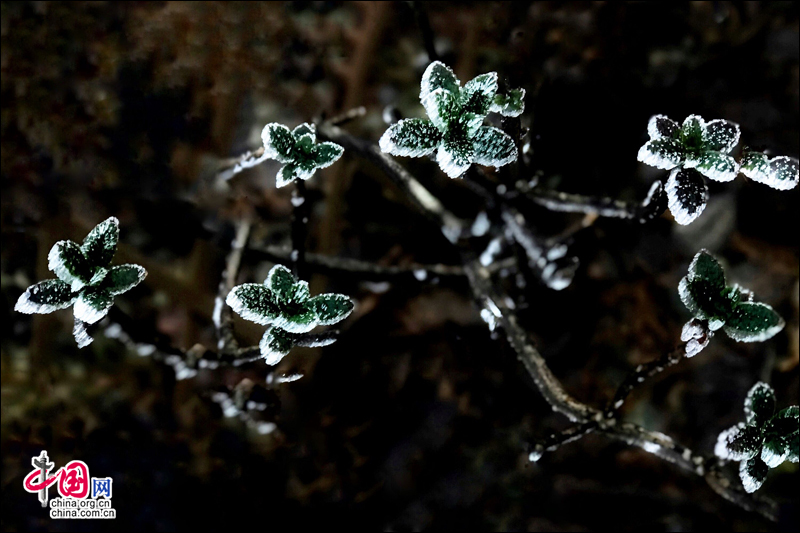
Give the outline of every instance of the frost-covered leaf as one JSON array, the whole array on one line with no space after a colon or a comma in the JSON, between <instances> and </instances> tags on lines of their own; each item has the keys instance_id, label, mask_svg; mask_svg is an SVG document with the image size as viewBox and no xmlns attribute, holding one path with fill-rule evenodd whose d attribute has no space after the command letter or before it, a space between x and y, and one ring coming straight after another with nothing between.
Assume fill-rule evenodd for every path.
<instances>
[{"instance_id":1,"label":"frost-covered leaf","mask_svg":"<svg viewBox=\"0 0 800 533\"><path fill-rule=\"evenodd\" d=\"M70 285L73 291L77 291L88 284L91 280L94 274L94 270L89 262L80 246L76 242L65 240L56 243L51 249L48 255L48 268L55 273L58 278Z\"/></svg>"},{"instance_id":2,"label":"frost-covered leaf","mask_svg":"<svg viewBox=\"0 0 800 533\"><path fill-rule=\"evenodd\" d=\"M238 314L245 319L263 325L272 324L276 322L280 316L281 312L276 300L275 296L269 288L262 284L256 284L251 283L237 286L233 288L226 298L226 303Z\"/></svg>"},{"instance_id":3,"label":"frost-covered leaf","mask_svg":"<svg viewBox=\"0 0 800 533\"><path fill-rule=\"evenodd\" d=\"M86 328L86 324L80 320L76 317L74 317L73 331L72 332L77 345L79 348L83 348L91 344L94 340L89 334Z\"/></svg>"},{"instance_id":4,"label":"frost-covered leaf","mask_svg":"<svg viewBox=\"0 0 800 533\"><path fill-rule=\"evenodd\" d=\"M264 283L273 293L279 306L292 304L294 303L298 304L303 302L309 298L309 292L308 283L304 281L298 281L289 269L282 265L275 265L270 271Z\"/></svg>"},{"instance_id":5,"label":"frost-covered leaf","mask_svg":"<svg viewBox=\"0 0 800 533\"><path fill-rule=\"evenodd\" d=\"M731 302L722 295L725 288L725 280L724 271L714 257L705 250L702 250L695 255L689 269L687 276L682 279L679 285L679 294L682 301L690 312L700 319L707 320L709 330L716 331L724 324L731 310Z\"/></svg>"},{"instance_id":6,"label":"frost-covered leaf","mask_svg":"<svg viewBox=\"0 0 800 533\"><path fill-rule=\"evenodd\" d=\"M429 94L422 102L428 116L434 125L442 131L447 131L451 121L457 119L460 113L459 96L443 89L437 89Z\"/></svg>"},{"instance_id":7,"label":"frost-covered leaf","mask_svg":"<svg viewBox=\"0 0 800 533\"><path fill-rule=\"evenodd\" d=\"M761 303L741 302L735 306L727 319L723 329L732 339L742 342L757 342L766 340L772 337L784 328L785 322L769 305Z\"/></svg>"},{"instance_id":8,"label":"frost-covered leaf","mask_svg":"<svg viewBox=\"0 0 800 533\"><path fill-rule=\"evenodd\" d=\"M267 364L273 366L278 364L290 351L294 344L294 336L291 334L277 327L270 327L265 332L259 344L261 354Z\"/></svg>"},{"instance_id":9,"label":"frost-covered leaf","mask_svg":"<svg viewBox=\"0 0 800 533\"><path fill-rule=\"evenodd\" d=\"M675 138L680 130L678 123L663 115L654 115L649 120L647 129L650 139L653 140L663 138Z\"/></svg>"},{"instance_id":10,"label":"frost-covered leaf","mask_svg":"<svg viewBox=\"0 0 800 533\"><path fill-rule=\"evenodd\" d=\"M731 181L735 178L739 171L739 166L733 157L719 152L711 151L707 151L687 158L684 164L685 168L694 168L699 172L705 176L716 181L723 182Z\"/></svg>"},{"instance_id":11,"label":"frost-covered leaf","mask_svg":"<svg viewBox=\"0 0 800 533\"><path fill-rule=\"evenodd\" d=\"M670 138L660 138L646 142L640 149L637 155L637 160L655 168L668 170L674 168L683 162L684 158L684 152L682 147L680 141Z\"/></svg>"},{"instance_id":12,"label":"frost-covered leaf","mask_svg":"<svg viewBox=\"0 0 800 533\"><path fill-rule=\"evenodd\" d=\"M81 248L90 265L97 267L107 267L114 255L117 247L119 232L119 220L115 217L110 217L92 229L84 240Z\"/></svg>"},{"instance_id":13,"label":"frost-covered leaf","mask_svg":"<svg viewBox=\"0 0 800 533\"><path fill-rule=\"evenodd\" d=\"M293 131L292 129L292 134L296 141L300 139L305 136L310 136L311 141L312 143L316 141L316 129L314 124L310 123L304 123L297 126Z\"/></svg>"},{"instance_id":14,"label":"frost-covered leaf","mask_svg":"<svg viewBox=\"0 0 800 533\"><path fill-rule=\"evenodd\" d=\"M763 441L763 437L761 429L754 426L749 426L742 423L730 428L719 435L715 449L715 454L721 458L733 461L747 460L757 456L760 454Z\"/></svg>"},{"instance_id":15,"label":"frost-covered leaf","mask_svg":"<svg viewBox=\"0 0 800 533\"><path fill-rule=\"evenodd\" d=\"M312 297L309 301L317 315L320 325L332 325L346 318L354 310L354 305L351 299L344 295L331 293L322 294Z\"/></svg>"},{"instance_id":16,"label":"frost-covered leaf","mask_svg":"<svg viewBox=\"0 0 800 533\"><path fill-rule=\"evenodd\" d=\"M704 150L705 123L704 119L698 115L689 115L684 121L681 127L679 134L683 146L686 151Z\"/></svg>"},{"instance_id":17,"label":"frost-covered leaf","mask_svg":"<svg viewBox=\"0 0 800 533\"><path fill-rule=\"evenodd\" d=\"M316 169L321 169L329 167L331 165L341 157L344 151L343 147L337 144L330 142L323 142L313 146L311 150L311 155Z\"/></svg>"},{"instance_id":18,"label":"frost-covered leaf","mask_svg":"<svg viewBox=\"0 0 800 533\"><path fill-rule=\"evenodd\" d=\"M740 477L743 486L746 492L752 493L759 489L765 480L768 472L768 467L758 456L748 460L744 460L740 462Z\"/></svg>"},{"instance_id":19,"label":"frost-covered leaf","mask_svg":"<svg viewBox=\"0 0 800 533\"><path fill-rule=\"evenodd\" d=\"M272 324L286 331L292 333L305 333L310 331L319 324L318 316L310 300L306 300L304 303L288 308L284 308Z\"/></svg>"},{"instance_id":20,"label":"frost-covered leaf","mask_svg":"<svg viewBox=\"0 0 800 533\"><path fill-rule=\"evenodd\" d=\"M383 152L398 156L417 157L425 156L433 153L440 144L442 136L440 130L434 126L432 122L424 119L404 119L389 127L379 141L380 148Z\"/></svg>"},{"instance_id":21,"label":"frost-covered leaf","mask_svg":"<svg viewBox=\"0 0 800 533\"><path fill-rule=\"evenodd\" d=\"M297 178L296 173L298 170L297 164L289 163L281 167L276 176L276 188L280 188L292 182Z\"/></svg>"},{"instance_id":22,"label":"frost-covered leaf","mask_svg":"<svg viewBox=\"0 0 800 533\"><path fill-rule=\"evenodd\" d=\"M500 129L488 126L484 126L479 129L477 133L473 138L473 145L474 149L473 162L481 165L488 166L500 167L517 160L517 149L512 138Z\"/></svg>"},{"instance_id":23,"label":"frost-covered leaf","mask_svg":"<svg viewBox=\"0 0 800 533\"><path fill-rule=\"evenodd\" d=\"M473 147L471 142L464 140L459 140L451 141L445 140L439 148L437 152L437 161L442 171L452 178L458 178L468 169L471 164L473 155Z\"/></svg>"},{"instance_id":24,"label":"frost-covered leaf","mask_svg":"<svg viewBox=\"0 0 800 533\"><path fill-rule=\"evenodd\" d=\"M496 94L490 110L491 112L495 112L508 117L516 117L521 115L524 111L525 104L524 100L526 92L523 88L509 90L507 94Z\"/></svg>"},{"instance_id":25,"label":"frost-covered leaf","mask_svg":"<svg viewBox=\"0 0 800 533\"><path fill-rule=\"evenodd\" d=\"M88 287L81 291L79 296L74 305L74 314L75 318L87 324L93 324L100 320L107 314L109 309L113 304L113 294L109 291L100 287Z\"/></svg>"},{"instance_id":26,"label":"frost-covered leaf","mask_svg":"<svg viewBox=\"0 0 800 533\"><path fill-rule=\"evenodd\" d=\"M797 186L800 179L798 171L798 159L785 156L780 156L770 159L766 154L757 152L745 152L741 165L741 171L744 175L753 180L779 190L790 190Z\"/></svg>"},{"instance_id":27,"label":"frost-covered leaf","mask_svg":"<svg viewBox=\"0 0 800 533\"><path fill-rule=\"evenodd\" d=\"M700 173L693 169L677 168L671 172L665 188L667 195L669 209L678 224L685 225L689 224L697 218L705 208L708 198L708 190L706 182Z\"/></svg>"},{"instance_id":28,"label":"frost-covered leaf","mask_svg":"<svg viewBox=\"0 0 800 533\"><path fill-rule=\"evenodd\" d=\"M710 150L720 152L727 154L731 152L739 142L740 134L740 129L738 124L722 119L718 119L710 121L706 124L703 132L703 140L706 150Z\"/></svg>"},{"instance_id":29,"label":"frost-covered leaf","mask_svg":"<svg viewBox=\"0 0 800 533\"><path fill-rule=\"evenodd\" d=\"M275 123L270 123L265 126L262 131L262 140L265 151L265 156L283 163L287 163L293 160L293 152L295 145L295 139L289 128L281 124Z\"/></svg>"},{"instance_id":30,"label":"frost-covered leaf","mask_svg":"<svg viewBox=\"0 0 800 533\"><path fill-rule=\"evenodd\" d=\"M768 422L765 426L765 434L769 436L779 436L787 439L800 434L800 424L798 406L790 406L776 413Z\"/></svg>"},{"instance_id":31,"label":"frost-covered leaf","mask_svg":"<svg viewBox=\"0 0 800 533\"><path fill-rule=\"evenodd\" d=\"M443 89L458 96L460 83L451 69L439 61L435 61L428 66L423 74L420 87L420 99L423 103L430 94L438 89Z\"/></svg>"},{"instance_id":32,"label":"frost-covered leaf","mask_svg":"<svg viewBox=\"0 0 800 533\"><path fill-rule=\"evenodd\" d=\"M758 382L748 392L745 400L744 407L747 423L759 427L766 423L773 415L775 410L776 400L773 389L767 384L763 382Z\"/></svg>"},{"instance_id":33,"label":"frost-covered leaf","mask_svg":"<svg viewBox=\"0 0 800 533\"><path fill-rule=\"evenodd\" d=\"M770 468L775 468L784 462L788 457L790 452L788 439L786 439L779 437L775 437L766 440L762 448L760 456L762 461Z\"/></svg>"},{"instance_id":34,"label":"frost-covered leaf","mask_svg":"<svg viewBox=\"0 0 800 533\"><path fill-rule=\"evenodd\" d=\"M494 101L498 86L497 77L497 73L492 72L477 76L465 84L460 92L461 106L463 111L473 113L477 115L483 116L487 115Z\"/></svg>"},{"instance_id":35,"label":"frost-covered leaf","mask_svg":"<svg viewBox=\"0 0 800 533\"><path fill-rule=\"evenodd\" d=\"M143 267L133 264L125 264L111 268L100 285L101 287L106 289L113 295L118 295L128 291L136 286L146 277L147 273Z\"/></svg>"},{"instance_id":36,"label":"frost-covered leaf","mask_svg":"<svg viewBox=\"0 0 800 533\"><path fill-rule=\"evenodd\" d=\"M70 285L59 279L50 279L35 284L27 288L25 292L20 296L15 305L14 310L20 312L27 314L46 314L58 310L68 308L74 303L78 296L78 293L71 292Z\"/></svg>"}]
</instances>

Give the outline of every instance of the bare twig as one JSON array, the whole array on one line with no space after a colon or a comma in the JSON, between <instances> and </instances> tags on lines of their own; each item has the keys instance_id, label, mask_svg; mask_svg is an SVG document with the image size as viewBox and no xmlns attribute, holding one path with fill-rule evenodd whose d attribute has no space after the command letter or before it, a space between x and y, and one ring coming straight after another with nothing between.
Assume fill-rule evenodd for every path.
<instances>
[{"instance_id":1,"label":"bare twig","mask_svg":"<svg viewBox=\"0 0 800 533\"><path fill-rule=\"evenodd\" d=\"M414 12L415 19L420 32L423 43L430 62L436 61L440 59L435 47L434 36L427 14L421 2L417 1L412 1L410 3Z\"/></svg>"},{"instance_id":2,"label":"bare twig","mask_svg":"<svg viewBox=\"0 0 800 533\"><path fill-rule=\"evenodd\" d=\"M236 234L226 261L226 265L215 301L212 317L218 342L217 349L224 353L231 353L238 349L238 344L233 334L232 327L232 310L225 303L225 299L235 284L239 269L243 252L245 250L251 227L249 220L242 220L236 224Z\"/></svg>"},{"instance_id":3,"label":"bare twig","mask_svg":"<svg viewBox=\"0 0 800 533\"><path fill-rule=\"evenodd\" d=\"M292 269L295 275L300 279L305 279L305 266L306 244L308 229L309 207L306 198L306 188L304 180L296 180L291 202L293 207L291 225L292 249L291 255Z\"/></svg>"}]
</instances>

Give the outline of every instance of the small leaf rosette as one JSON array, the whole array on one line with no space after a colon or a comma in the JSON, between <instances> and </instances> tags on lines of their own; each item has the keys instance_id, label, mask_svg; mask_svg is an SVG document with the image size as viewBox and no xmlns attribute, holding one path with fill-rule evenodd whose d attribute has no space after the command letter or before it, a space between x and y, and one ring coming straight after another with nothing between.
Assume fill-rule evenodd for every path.
<instances>
[{"instance_id":1,"label":"small leaf rosette","mask_svg":"<svg viewBox=\"0 0 800 533\"><path fill-rule=\"evenodd\" d=\"M784 328L785 322L769 305L752 301L753 297L751 292L737 285L727 287L724 270L715 258L704 249L696 254L690 265L688 273L679 284L680 297L686 307L697 319L706 323L709 331L713 332L722 328L729 337L739 342L757 342L766 340L772 337Z\"/></svg>"},{"instance_id":2,"label":"small leaf rosette","mask_svg":"<svg viewBox=\"0 0 800 533\"><path fill-rule=\"evenodd\" d=\"M744 489L749 493L755 492L762 486L770 468L775 468L787 460L794 463L798 463L798 447L800 435L800 423L798 406L791 406L775 413L776 401L773 389L767 383L759 382L751 388L746 397L744 407L746 420L724 431L719 435L715 448L715 453L719 458L740 462L740 476Z\"/></svg>"},{"instance_id":3,"label":"small leaf rosette","mask_svg":"<svg viewBox=\"0 0 800 533\"><path fill-rule=\"evenodd\" d=\"M319 169L325 168L331 165L340 158L344 150L342 146L331 142L316 143L316 130L314 124L304 123L292 130L282 124L272 123L266 125L262 131L262 139L265 151L263 158L274 159L285 165L279 170L276 179L276 187L282 187L298 179L307 180Z\"/></svg>"},{"instance_id":4,"label":"small leaf rosette","mask_svg":"<svg viewBox=\"0 0 800 533\"><path fill-rule=\"evenodd\" d=\"M450 68L437 61L430 64L424 72L421 83L420 100L430 120L414 118L401 120L388 128L379 141L379 146L383 152L398 156L419 157L436 154L436 159L443 172L452 178L458 178L474 163L486 166L501 167L516 160L518 154L514 141L500 129L482 125L486 116L492 111L507 116L519 116L524 110L525 89L515 89L504 95L498 93L498 75L494 72L477 76L463 86Z\"/></svg>"},{"instance_id":5,"label":"small leaf rosette","mask_svg":"<svg viewBox=\"0 0 800 533\"><path fill-rule=\"evenodd\" d=\"M113 304L114 297L128 291L138 285L146 276L146 270L138 265L128 264L109 267L116 250L119 232L119 221L113 216L95 226L80 245L70 240L58 241L48 253L48 268L56 274L57 279L46 280L31 286L21 295L15 306L15 310L27 314L45 314L74 305L75 326L73 333L81 349L91 343L93 339L86 333L84 325L96 323L106 315Z\"/></svg>"},{"instance_id":6,"label":"small leaf rosette","mask_svg":"<svg viewBox=\"0 0 800 533\"><path fill-rule=\"evenodd\" d=\"M311 297L307 281L297 281L289 269L281 265L277 265L272 268L263 284L245 284L234 287L226 298L226 303L244 319L263 325L269 325L260 343L261 354L269 365L276 365L298 342L303 334L320 325L326 326L334 324L346 318L353 310L354 304L350 298L342 294L328 293Z\"/></svg>"},{"instance_id":7,"label":"small leaf rosette","mask_svg":"<svg viewBox=\"0 0 800 533\"><path fill-rule=\"evenodd\" d=\"M759 152L745 151L741 163L741 173L753 180L779 190L790 190L797 186L800 178L798 159L785 156L779 156L771 158L766 154Z\"/></svg>"}]
</instances>

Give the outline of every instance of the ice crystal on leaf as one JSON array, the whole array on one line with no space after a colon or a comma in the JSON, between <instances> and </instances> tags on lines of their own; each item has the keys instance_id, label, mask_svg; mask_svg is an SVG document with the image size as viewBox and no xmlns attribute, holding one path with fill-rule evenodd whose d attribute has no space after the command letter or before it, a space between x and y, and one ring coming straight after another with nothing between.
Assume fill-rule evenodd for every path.
<instances>
[{"instance_id":1,"label":"ice crystal on leaf","mask_svg":"<svg viewBox=\"0 0 800 533\"><path fill-rule=\"evenodd\" d=\"M769 468L775 468L785 461L798 462L798 443L800 423L798 416L798 406L792 406L775 413L776 400L773 389L767 383L759 382L752 387L746 397L744 407L746 420L724 431L719 435L714 453L720 458L740 462L740 476L743 486L748 493L756 491L764 482Z\"/></svg>"},{"instance_id":2,"label":"ice crystal on leaf","mask_svg":"<svg viewBox=\"0 0 800 533\"><path fill-rule=\"evenodd\" d=\"M785 322L768 304L752 302L752 293L736 285L727 287L724 271L716 259L705 250L701 250L694 258L689 268L689 272L679 283L679 292L681 299L691 313L699 320L707 321L709 330L713 332L722 328L728 336L737 341L746 342L755 342L767 340L783 329Z\"/></svg>"},{"instance_id":3,"label":"ice crystal on leaf","mask_svg":"<svg viewBox=\"0 0 800 533\"><path fill-rule=\"evenodd\" d=\"M136 287L146 276L146 270L138 265L128 264L111 267L110 263L116 251L119 233L118 220L112 216L93 228L81 244L66 240L57 242L48 253L48 268L56 274L57 278L43 281L29 287L19 298L14 310L28 314L36 313L44 314L74 306L75 326L72 333L81 348L91 343L92 339L86 331L85 324L95 324L106 315L113 304L114 297Z\"/></svg>"},{"instance_id":4,"label":"ice crystal on leaf","mask_svg":"<svg viewBox=\"0 0 800 533\"><path fill-rule=\"evenodd\" d=\"M441 169L451 178L458 178L474 163L486 166L500 167L517 160L517 149L513 139L499 129L483 125L485 117L492 111L507 116L518 116L523 112L525 90L513 89L506 95L498 94L497 74L493 72L477 76L462 86L452 71L442 63L437 61L430 64L422 76L420 99L430 120L414 118L401 120L389 127L378 142L383 152L399 156L420 157L434 154Z\"/></svg>"},{"instance_id":5,"label":"ice crystal on leaf","mask_svg":"<svg viewBox=\"0 0 800 533\"><path fill-rule=\"evenodd\" d=\"M741 167L741 173L753 180L779 190L790 190L797 186L800 179L798 173L798 159L785 156L779 156L770 159L765 153L746 151L743 156Z\"/></svg>"},{"instance_id":6,"label":"ice crystal on leaf","mask_svg":"<svg viewBox=\"0 0 800 533\"><path fill-rule=\"evenodd\" d=\"M285 165L278 172L276 180L276 187L282 187L298 179L307 180L314 174L316 170L328 167L340 158L344 150L342 146L331 142L316 143L316 130L314 124L304 123L292 130L285 126L277 123L271 123L266 125L262 131L262 139L264 147L263 159L274 159Z\"/></svg>"},{"instance_id":7,"label":"ice crystal on leaf","mask_svg":"<svg viewBox=\"0 0 800 533\"><path fill-rule=\"evenodd\" d=\"M275 365L297 344L301 335L310 331L318 325L332 325L344 319L352 312L354 305L351 299L344 295L331 293L310 297L308 282L297 280L287 268L281 265L277 265L272 268L263 284L245 284L234 287L226 298L227 304L244 319L263 325L269 325L259 345L263 356L268 364Z\"/></svg>"}]
</instances>

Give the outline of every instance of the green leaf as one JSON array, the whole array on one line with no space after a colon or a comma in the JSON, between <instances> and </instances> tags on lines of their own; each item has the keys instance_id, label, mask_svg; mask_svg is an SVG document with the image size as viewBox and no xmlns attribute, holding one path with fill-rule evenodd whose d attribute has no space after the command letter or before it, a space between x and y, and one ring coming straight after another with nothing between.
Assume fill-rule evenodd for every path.
<instances>
[{"instance_id":1,"label":"green leaf","mask_svg":"<svg viewBox=\"0 0 800 533\"><path fill-rule=\"evenodd\" d=\"M119 220L114 217L110 217L93 228L84 240L81 248L90 265L96 267L107 267L115 254L117 246L119 233Z\"/></svg>"},{"instance_id":2,"label":"green leaf","mask_svg":"<svg viewBox=\"0 0 800 533\"><path fill-rule=\"evenodd\" d=\"M790 449L789 440L779 437L773 437L766 440L762 448L760 456L761 460L770 468L775 468L784 462L788 457L790 453Z\"/></svg>"},{"instance_id":3,"label":"green leaf","mask_svg":"<svg viewBox=\"0 0 800 533\"><path fill-rule=\"evenodd\" d=\"M741 461L740 466L740 478L744 488L747 493L752 493L759 489L763 484L766 478L768 471L767 465L758 457Z\"/></svg>"},{"instance_id":4,"label":"green leaf","mask_svg":"<svg viewBox=\"0 0 800 533\"><path fill-rule=\"evenodd\" d=\"M726 287L726 280L724 270L718 261L706 249L701 249L694 257L689 267L689 274L692 280L701 279L705 280L716 290L722 292Z\"/></svg>"},{"instance_id":5,"label":"green leaf","mask_svg":"<svg viewBox=\"0 0 800 533\"><path fill-rule=\"evenodd\" d=\"M518 153L513 139L501 130L497 128L486 126L482 126L472 140L474 149L473 162L486 166L500 167L510 163L516 161Z\"/></svg>"},{"instance_id":6,"label":"green leaf","mask_svg":"<svg viewBox=\"0 0 800 533\"><path fill-rule=\"evenodd\" d=\"M733 157L724 154L720 152L710 151L705 151L696 156L692 156L687 158L684 164L685 168L694 168L699 172L705 176L716 181L723 182L728 182L733 180L739 172L739 166Z\"/></svg>"},{"instance_id":7,"label":"green leaf","mask_svg":"<svg viewBox=\"0 0 800 533\"><path fill-rule=\"evenodd\" d=\"M732 339L742 342L757 342L766 340L772 337L784 328L785 324L784 320L768 304L749 302L739 302L733 309L727 320L723 329Z\"/></svg>"},{"instance_id":8,"label":"green leaf","mask_svg":"<svg viewBox=\"0 0 800 533\"><path fill-rule=\"evenodd\" d=\"M282 163L287 163L293 161L293 153L295 145L295 139L290 130L286 126L276 123L270 123L265 126L262 131L262 139L265 151L264 155L269 158L274 159Z\"/></svg>"},{"instance_id":9,"label":"green leaf","mask_svg":"<svg viewBox=\"0 0 800 533\"><path fill-rule=\"evenodd\" d=\"M270 271L264 283L272 292L275 297L275 303L281 307L293 304L298 304L303 302L309 298L309 292L308 283L304 281L298 281L287 267L280 265L275 265Z\"/></svg>"},{"instance_id":10,"label":"green leaf","mask_svg":"<svg viewBox=\"0 0 800 533\"><path fill-rule=\"evenodd\" d=\"M292 182L297 178L298 166L292 163L289 163L281 167L276 176L276 188L280 188Z\"/></svg>"},{"instance_id":11,"label":"green leaf","mask_svg":"<svg viewBox=\"0 0 800 533\"><path fill-rule=\"evenodd\" d=\"M315 328L319 323L317 314L309 298L303 303L289 308L283 307L280 314L272 323L276 326L290 333L305 333Z\"/></svg>"},{"instance_id":12,"label":"green leaf","mask_svg":"<svg viewBox=\"0 0 800 533\"><path fill-rule=\"evenodd\" d=\"M77 291L89 283L93 276L94 270L78 244L72 241L64 240L56 243L51 249L48 255L48 268L55 273L57 277L71 286L72 291Z\"/></svg>"},{"instance_id":13,"label":"green leaf","mask_svg":"<svg viewBox=\"0 0 800 533\"><path fill-rule=\"evenodd\" d=\"M107 290L113 295L118 295L128 291L136 286L146 277L147 273L143 267L133 264L126 264L112 267L108 272L100 286Z\"/></svg>"},{"instance_id":14,"label":"green leaf","mask_svg":"<svg viewBox=\"0 0 800 533\"><path fill-rule=\"evenodd\" d=\"M749 425L760 427L763 425L773 416L776 404L776 399L773 389L767 384L762 382L758 382L751 388L747 394L744 405L746 420Z\"/></svg>"},{"instance_id":15,"label":"green leaf","mask_svg":"<svg viewBox=\"0 0 800 533\"><path fill-rule=\"evenodd\" d=\"M461 106L464 112L474 113L483 117L488 114L493 103L498 88L497 73L493 72L477 76L465 84L460 93L460 100Z\"/></svg>"},{"instance_id":16,"label":"green leaf","mask_svg":"<svg viewBox=\"0 0 800 533\"><path fill-rule=\"evenodd\" d=\"M654 115L649 120L647 130L651 140L663 138L677 138L680 130L678 123L663 115Z\"/></svg>"},{"instance_id":17,"label":"green leaf","mask_svg":"<svg viewBox=\"0 0 800 533\"><path fill-rule=\"evenodd\" d=\"M708 320L710 330L714 331L722 327L731 311L732 305L729 299L722 294L725 289L725 276L722 268L713 256L703 249L697 253L690 264L687 276L682 279L679 285L679 294L682 301L689 311L699 319Z\"/></svg>"},{"instance_id":18,"label":"green leaf","mask_svg":"<svg viewBox=\"0 0 800 533\"><path fill-rule=\"evenodd\" d=\"M332 325L346 318L354 310L354 305L351 299L344 295L331 293L321 294L311 298L309 302L315 311L318 317L320 325Z\"/></svg>"},{"instance_id":19,"label":"green leaf","mask_svg":"<svg viewBox=\"0 0 800 533\"><path fill-rule=\"evenodd\" d=\"M71 291L70 285L59 279L50 279L35 284L27 288L25 292L20 296L15 305L14 310L26 314L46 314L58 310L67 308L73 304L79 295Z\"/></svg>"},{"instance_id":20,"label":"green leaf","mask_svg":"<svg viewBox=\"0 0 800 533\"><path fill-rule=\"evenodd\" d=\"M524 99L526 93L525 89L519 88L510 90L507 95L499 94L495 95L490 111L495 112L508 117L516 117L522 114L525 106Z\"/></svg>"},{"instance_id":21,"label":"green leaf","mask_svg":"<svg viewBox=\"0 0 800 533\"><path fill-rule=\"evenodd\" d=\"M679 134L681 142L685 150L690 152L703 150L704 145L705 125L704 119L698 115L691 115L684 120Z\"/></svg>"},{"instance_id":22,"label":"green leaf","mask_svg":"<svg viewBox=\"0 0 800 533\"><path fill-rule=\"evenodd\" d=\"M317 169L327 168L340 158L344 152L344 148L337 144L330 142L324 142L313 146L311 150L311 157L316 168Z\"/></svg>"},{"instance_id":23,"label":"green leaf","mask_svg":"<svg viewBox=\"0 0 800 533\"><path fill-rule=\"evenodd\" d=\"M788 439L799 434L800 430L800 422L798 416L798 406L790 406L780 411L768 421L765 427L765 434L771 438L777 436Z\"/></svg>"},{"instance_id":24,"label":"green leaf","mask_svg":"<svg viewBox=\"0 0 800 533\"><path fill-rule=\"evenodd\" d=\"M310 123L304 123L297 126L293 131L292 129L292 134L296 141L300 140L303 136L310 135L312 142L316 142L316 129L314 124Z\"/></svg>"},{"instance_id":25,"label":"green leaf","mask_svg":"<svg viewBox=\"0 0 800 533\"><path fill-rule=\"evenodd\" d=\"M273 366L278 364L290 351L294 344L295 336L277 327L272 326L266 330L259 344L261 354L267 364Z\"/></svg>"},{"instance_id":26,"label":"green leaf","mask_svg":"<svg viewBox=\"0 0 800 533\"><path fill-rule=\"evenodd\" d=\"M451 140L445 139L437 152L437 161L442 171L452 178L458 178L468 169L471 164L473 155L473 143L463 138Z\"/></svg>"},{"instance_id":27,"label":"green leaf","mask_svg":"<svg viewBox=\"0 0 800 533\"><path fill-rule=\"evenodd\" d=\"M75 318L87 324L94 324L105 316L112 305L114 296L110 291L100 287L87 287L80 292L80 295L74 305L74 314Z\"/></svg>"},{"instance_id":28,"label":"green leaf","mask_svg":"<svg viewBox=\"0 0 800 533\"><path fill-rule=\"evenodd\" d=\"M694 221L705 209L708 199L708 188L703 176L694 169L678 167L672 171L665 186L667 197L668 206L676 222L682 225L687 225Z\"/></svg>"},{"instance_id":29,"label":"green leaf","mask_svg":"<svg viewBox=\"0 0 800 533\"><path fill-rule=\"evenodd\" d=\"M703 133L703 142L706 150L721 152L727 154L731 152L739 142L740 134L740 129L738 124L722 119L717 119L709 122L705 125Z\"/></svg>"},{"instance_id":30,"label":"green leaf","mask_svg":"<svg viewBox=\"0 0 800 533\"><path fill-rule=\"evenodd\" d=\"M762 183L778 190L790 190L797 186L800 179L798 169L798 160L794 158L784 156L780 156L770 159L766 154L757 152L745 152L741 165L741 172L749 178L757 182Z\"/></svg>"},{"instance_id":31,"label":"green leaf","mask_svg":"<svg viewBox=\"0 0 800 533\"><path fill-rule=\"evenodd\" d=\"M418 157L425 156L433 153L440 144L442 136L440 130L427 120L414 118L401 120L389 127L380 139L379 144L381 151L397 156Z\"/></svg>"},{"instance_id":32,"label":"green leaf","mask_svg":"<svg viewBox=\"0 0 800 533\"><path fill-rule=\"evenodd\" d=\"M455 95L459 95L459 89L460 83L451 69L439 61L435 61L428 66L422 76L421 85L420 100L424 103L430 94L438 89L442 89Z\"/></svg>"},{"instance_id":33,"label":"green leaf","mask_svg":"<svg viewBox=\"0 0 800 533\"><path fill-rule=\"evenodd\" d=\"M637 159L641 162L659 169L672 169L679 165L683 162L685 154L680 141L672 138L661 138L648 141L640 149L637 155Z\"/></svg>"},{"instance_id":34,"label":"green leaf","mask_svg":"<svg viewBox=\"0 0 800 533\"><path fill-rule=\"evenodd\" d=\"M752 426L747 426L741 423L721 433L718 439L715 449L716 455L724 459L735 461L746 460L755 457L760 453L763 442L763 436L762 432L759 428Z\"/></svg>"},{"instance_id":35,"label":"green leaf","mask_svg":"<svg viewBox=\"0 0 800 533\"><path fill-rule=\"evenodd\" d=\"M268 287L262 284L254 284L250 283L237 286L233 288L226 298L226 303L238 314L245 319L263 325L276 323L280 319L281 311L277 303L277 298Z\"/></svg>"},{"instance_id":36,"label":"green leaf","mask_svg":"<svg viewBox=\"0 0 800 533\"><path fill-rule=\"evenodd\" d=\"M451 122L455 120L458 116L460 111L458 100L458 96L443 89L437 89L428 95L422 103L430 119L437 128L442 131L447 131Z\"/></svg>"}]
</instances>

